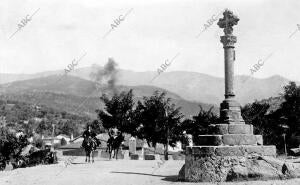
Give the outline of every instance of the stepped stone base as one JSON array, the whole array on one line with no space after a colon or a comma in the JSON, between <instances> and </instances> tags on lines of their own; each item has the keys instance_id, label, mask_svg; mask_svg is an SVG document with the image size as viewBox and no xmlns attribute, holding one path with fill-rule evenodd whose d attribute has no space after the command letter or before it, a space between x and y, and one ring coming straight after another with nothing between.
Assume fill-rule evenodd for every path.
<instances>
[{"instance_id":1,"label":"stepped stone base","mask_svg":"<svg viewBox=\"0 0 300 185\"><path fill-rule=\"evenodd\" d=\"M186 150L186 156L192 157L196 158L206 156L250 156L248 155L255 156L271 156L275 157L276 155L276 147L272 145L270 146L255 146L242 145L238 146L199 146L187 147Z\"/></svg>"},{"instance_id":2,"label":"stepped stone base","mask_svg":"<svg viewBox=\"0 0 300 185\"><path fill-rule=\"evenodd\" d=\"M243 124L215 124L210 126L210 134L215 135L235 134L253 134L253 125Z\"/></svg>"},{"instance_id":3,"label":"stepped stone base","mask_svg":"<svg viewBox=\"0 0 300 185\"><path fill-rule=\"evenodd\" d=\"M300 164L290 163L285 162L272 157L260 156L255 157L251 156L215 156L213 155L205 157L196 157L192 155L187 155L185 163L179 173L178 179L182 181L201 182L211 182L238 181L261 180L281 179L294 178L300 177Z\"/></svg>"},{"instance_id":4,"label":"stepped stone base","mask_svg":"<svg viewBox=\"0 0 300 185\"><path fill-rule=\"evenodd\" d=\"M245 124L245 123L241 115L241 110L240 108L241 106L236 100L232 99L225 99L220 105L220 123L225 124Z\"/></svg>"},{"instance_id":5,"label":"stepped stone base","mask_svg":"<svg viewBox=\"0 0 300 185\"><path fill-rule=\"evenodd\" d=\"M258 145L256 144L262 145L262 137L261 135L243 134L227 134L223 135L201 135L196 138L195 138L194 142L196 146L214 146L231 145L229 146L238 145Z\"/></svg>"}]
</instances>

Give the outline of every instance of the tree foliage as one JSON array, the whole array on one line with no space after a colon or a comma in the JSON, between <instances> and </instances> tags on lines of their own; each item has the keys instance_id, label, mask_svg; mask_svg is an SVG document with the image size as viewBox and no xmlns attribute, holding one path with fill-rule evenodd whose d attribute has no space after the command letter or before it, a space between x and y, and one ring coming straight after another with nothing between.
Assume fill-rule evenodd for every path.
<instances>
[{"instance_id":1,"label":"tree foliage","mask_svg":"<svg viewBox=\"0 0 300 185\"><path fill-rule=\"evenodd\" d=\"M87 122L91 122L91 119L88 117L80 116L73 114L68 113L65 111L61 111L51 108L44 106L31 105L27 103L16 101L7 100L3 101L0 100L0 125L4 125L14 130L23 130L28 136L32 136L34 132L36 132L47 136L51 135L52 131L52 124L55 124L55 134L59 134L61 133L69 135L74 134L74 136L79 135L82 131L84 126ZM2 119L5 118L5 121Z\"/></svg>"},{"instance_id":2,"label":"tree foliage","mask_svg":"<svg viewBox=\"0 0 300 185\"><path fill-rule=\"evenodd\" d=\"M21 153L23 148L28 145L27 137L24 135L21 136L17 138L14 133L10 132L7 128L3 127L1 127L0 130L0 159L3 161L0 161L1 165L2 164L12 159L18 159Z\"/></svg>"},{"instance_id":3,"label":"tree foliage","mask_svg":"<svg viewBox=\"0 0 300 185\"><path fill-rule=\"evenodd\" d=\"M97 134L104 133L105 132L105 128L103 126L101 121L97 120L93 120L91 124L90 124L92 128L93 131Z\"/></svg>"},{"instance_id":4,"label":"tree foliage","mask_svg":"<svg viewBox=\"0 0 300 185\"><path fill-rule=\"evenodd\" d=\"M269 145L276 145L279 152L283 152L284 147L283 136L284 133L286 137L287 148L293 148L299 146L299 140L296 139L296 136L300 136L300 87L295 84L295 82L291 82L284 87L284 91L282 95L284 101L280 104L279 108L273 111L267 111L271 106L267 103L254 102L243 107L242 111L247 124L253 124L254 128L254 133L257 134L263 135L264 140L264 144Z\"/></svg>"},{"instance_id":5,"label":"tree foliage","mask_svg":"<svg viewBox=\"0 0 300 185\"><path fill-rule=\"evenodd\" d=\"M52 123L50 121L46 120L42 120L38 125L36 129L36 131L38 134L45 135L51 135L52 131Z\"/></svg>"},{"instance_id":6,"label":"tree foliage","mask_svg":"<svg viewBox=\"0 0 300 185\"><path fill-rule=\"evenodd\" d=\"M157 143L161 143L166 144L168 139L170 140L169 144L174 146L176 142L182 134L181 128L180 127L183 116L181 112L180 113L180 108L176 108L175 104L171 103L171 99L166 97L166 93L164 92L155 91L153 95L149 97L144 97L143 102L139 101L137 107L135 111L135 116L134 121L135 119L136 125L140 125L138 135L141 139L145 139L155 147Z\"/></svg>"},{"instance_id":7,"label":"tree foliage","mask_svg":"<svg viewBox=\"0 0 300 185\"><path fill-rule=\"evenodd\" d=\"M218 121L218 116L216 115L212 112L213 108L212 106L208 111L205 110L199 105L200 110L199 111L198 115L192 117L192 119L185 119L182 124L182 130L186 131L187 134L191 134L192 135L194 140L200 135L204 135L209 133L209 125L212 124L216 124Z\"/></svg>"},{"instance_id":8,"label":"tree foliage","mask_svg":"<svg viewBox=\"0 0 300 185\"><path fill-rule=\"evenodd\" d=\"M136 135L136 130L137 126L133 120L132 121L134 103L132 90L131 90L127 92L124 91L119 94L118 93L114 94L110 99L107 95L103 94L100 98L104 103L105 104L105 108L101 110L97 110L98 116L99 119L105 129L113 128L117 128L119 131L130 134L135 135Z\"/></svg>"}]
</instances>

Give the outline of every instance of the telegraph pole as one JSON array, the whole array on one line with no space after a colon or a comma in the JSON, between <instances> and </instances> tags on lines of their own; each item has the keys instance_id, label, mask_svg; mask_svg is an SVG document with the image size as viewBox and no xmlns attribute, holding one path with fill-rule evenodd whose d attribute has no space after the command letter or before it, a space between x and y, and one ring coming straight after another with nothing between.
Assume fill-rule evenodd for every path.
<instances>
[{"instance_id":1,"label":"telegraph pole","mask_svg":"<svg viewBox=\"0 0 300 185\"><path fill-rule=\"evenodd\" d=\"M285 139L286 134L285 133L283 134L284 144L285 154L287 158L287 152L286 141L286 137Z\"/></svg>"},{"instance_id":2,"label":"telegraph pole","mask_svg":"<svg viewBox=\"0 0 300 185\"><path fill-rule=\"evenodd\" d=\"M289 128L290 127L286 124L287 122L287 118L283 116L279 118L282 120L283 120L283 124L279 125L283 130L283 135L282 133L284 144L284 149L286 157L287 157L287 152L286 139L286 135L287 131Z\"/></svg>"},{"instance_id":3,"label":"telegraph pole","mask_svg":"<svg viewBox=\"0 0 300 185\"><path fill-rule=\"evenodd\" d=\"M169 139L169 127L168 123L169 125L168 121L168 117L167 108L165 108L165 115L167 119L166 118L167 131L166 136L167 134L167 141L165 149L165 160L168 160L168 153Z\"/></svg>"},{"instance_id":4,"label":"telegraph pole","mask_svg":"<svg viewBox=\"0 0 300 185\"><path fill-rule=\"evenodd\" d=\"M52 124L52 140L51 151L54 151L54 134L55 128L55 124Z\"/></svg>"}]
</instances>

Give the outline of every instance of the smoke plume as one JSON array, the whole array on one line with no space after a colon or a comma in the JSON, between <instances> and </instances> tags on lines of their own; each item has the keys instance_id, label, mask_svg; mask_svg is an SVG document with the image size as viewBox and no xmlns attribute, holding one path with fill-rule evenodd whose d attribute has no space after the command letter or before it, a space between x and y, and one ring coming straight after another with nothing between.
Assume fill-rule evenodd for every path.
<instances>
[{"instance_id":1,"label":"smoke plume","mask_svg":"<svg viewBox=\"0 0 300 185\"><path fill-rule=\"evenodd\" d=\"M117 71L118 73L117 66L118 64L115 62L113 58L108 58L108 62L105 65L103 69L102 69L98 67L96 72L92 72L90 76L95 80L97 89L105 87L114 94L118 93L117 92L116 86L117 76Z\"/></svg>"}]
</instances>

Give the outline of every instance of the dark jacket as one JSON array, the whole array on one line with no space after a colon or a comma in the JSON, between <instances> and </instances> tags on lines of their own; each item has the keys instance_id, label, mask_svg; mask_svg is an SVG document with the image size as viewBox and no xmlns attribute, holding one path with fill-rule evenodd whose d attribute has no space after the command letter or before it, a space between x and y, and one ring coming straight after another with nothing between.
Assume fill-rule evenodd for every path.
<instances>
[{"instance_id":1,"label":"dark jacket","mask_svg":"<svg viewBox=\"0 0 300 185\"><path fill-rule=\"evenodd\" d=\"M87 140L90 136L93 142L94 141L96 144L96 146L102 145L101 144L100 140L96 137L96 133L95 132L86 130L87 131L84 131L82 135L84 139L82 143L82 146L84 149L87 143Z\"/></svg>"},{"instance_id":2,"label":"dark jacket","mask_svg":"<svg viewBox=\"0 0 300 185\"><path fill-rule=\"evenodd\" d=\"M96 135L93 131L89 131L88 130L84 131L82 136L84 137L82 138L86 138L90 137L95 138L96 136Z\"/></svg>"}]
</instances>

